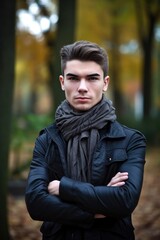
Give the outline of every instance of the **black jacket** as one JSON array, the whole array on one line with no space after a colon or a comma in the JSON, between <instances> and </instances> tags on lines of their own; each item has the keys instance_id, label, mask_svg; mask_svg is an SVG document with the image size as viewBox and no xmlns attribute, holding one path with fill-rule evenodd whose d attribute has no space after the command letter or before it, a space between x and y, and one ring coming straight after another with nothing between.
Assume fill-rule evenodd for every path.
<instances>
[{"instance_id":1,"label":"black jacket","mask_svg":"<svg viewBox=\"0 0 160 240\"><path fill-rule=\"evenodd\" d=\"M65 240L78 240L101 239L118 240L123 239L130 240L134 239L134 231L131 220L131 215L137 204L139 199L142 185L145 159L145 154L146 142L144 137L139 131L128 128L120 124L116 121L100 131L100 140L96 147L92 162L92 177L90 183L79 182L68 178L66 171L66 144L57 128L55 124L41 131L36 141L31 164L26 193L26 204L29 212L32 218L44 222L41 228L43 235L43 239L48 240L60 239ZM129 172L129 177L124 186L120 187L110 187L106 185L117 172ZM49 194L47 189L48 183L55 179L60 180L60 193L59 197L55 196ZM106 216L106 218L100 219L94 219L95 213L100 213Z\"/></svg>"}]
</instances>

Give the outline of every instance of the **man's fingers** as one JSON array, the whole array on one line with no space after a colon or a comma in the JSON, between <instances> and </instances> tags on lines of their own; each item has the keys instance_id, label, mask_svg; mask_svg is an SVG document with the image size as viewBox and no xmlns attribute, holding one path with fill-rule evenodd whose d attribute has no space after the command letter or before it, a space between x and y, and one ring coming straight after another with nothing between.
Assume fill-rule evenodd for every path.
<instances>
[{"instance_id":1,"label":"man's fingers","mask_svg":"<svg viewBox=\"0 0 160 240\"><path fill-rule=\"evenodd\" d=\"M51 181L48 185L48 192L53 195L59 195L59 187L60 181L56 180Z\"/></svg>"},{"instance_id":2,"label":"man's fingers","mask_svg":"<svg viewBox=\"0 0 160 240\"><path fill-rule=\"evenodd\" d=\"M125 185L125 182L123 181L121 182L120 182L113 184L107 185L110 186L115 187L119 187Z\"/></svg>"},{"instance_id":3,"label":"man's fingers","mask_svg":"<svg viewBox=\"0 0 160 240\"><path fill-rule=\"evenodd\" d=\"M94 218L106 218L106 216L101 214L96 214L95 213Z\"/></svg>"},{"instance_id":4,"label":"man's fingers","mask_svg":"<svg viewBox=\"0 0 160 240\"><path fill-rule=\"evenodd\" d=\"M113 178L121 177L126 176L128 176L128 172L118 172Z\"/></svg>"},{"instance_id":5,"label":"man's fingers","mask_svg":"<svg viewBox=\"0 0 160 240\"><path fill-rule=\"evenodd\" d=\"M126 172L120 173L122 172L118 172L111 180L108 184L107 186L121 186L125 184L125 182L128 178L128 173Z\"/></svg>"}]
</instances>

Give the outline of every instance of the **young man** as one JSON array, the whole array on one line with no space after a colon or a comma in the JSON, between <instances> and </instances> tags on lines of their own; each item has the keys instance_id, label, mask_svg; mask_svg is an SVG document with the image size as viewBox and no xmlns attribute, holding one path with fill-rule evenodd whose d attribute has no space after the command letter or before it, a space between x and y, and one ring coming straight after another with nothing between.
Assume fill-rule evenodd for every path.
<instances>
[{"instance_id":1,"label":"young man","mask_svg":"<svg viewBox=\"0 0 160 240\"><path fill-rule=\"evenodd\" d=\"M28 181L26 192L26 202L28 210L32 218L44 222L41 228L42 235L44 240L101 240L105 239L112 240L134 240L134 230L131 219L131 215L137 204L139 199L142 186L145 158L145 151L146 145L144 136L139 131L131 129L118 123L116 120L115 110L111 102L103 95L107 90L109 81L108 70L108 62L107 55L103 49L94 43L83 41L79 41L70 45L64 46L61 50L61 57L62 75L59 77L62 90L65 91L66 100L61 103L56 112L55 119L55 123L41 131L39 136L36 141Z\"/></svg>"}]
</instances>

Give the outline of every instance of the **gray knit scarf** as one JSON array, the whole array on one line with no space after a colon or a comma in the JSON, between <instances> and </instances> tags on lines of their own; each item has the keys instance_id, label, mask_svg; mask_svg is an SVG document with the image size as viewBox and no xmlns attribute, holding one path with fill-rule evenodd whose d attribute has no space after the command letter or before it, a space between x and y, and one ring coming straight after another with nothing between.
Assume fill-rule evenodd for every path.
<instances>
[{"instance_id":1,"label":"gray knit scarf","mask_svg":"<svg viewBox=\"0 0 160 240\"><path fill-rule=\"evenodd\" d=\"M99 139L99 132L98 130L103 128L110 121L112 122L116 120L115 110L110 100L109 100L103 96L102 100L96 105L87 111L79 112L74 111L74 110L66 100L62 102L60 106L57 109L55 119L56 117L56 123L64 138L67 143L67 175L72 178L76 180L85 181L90 181L91 175L91 165L93 153L95 149L97 143Z\"/></svg>"}]
</instances>

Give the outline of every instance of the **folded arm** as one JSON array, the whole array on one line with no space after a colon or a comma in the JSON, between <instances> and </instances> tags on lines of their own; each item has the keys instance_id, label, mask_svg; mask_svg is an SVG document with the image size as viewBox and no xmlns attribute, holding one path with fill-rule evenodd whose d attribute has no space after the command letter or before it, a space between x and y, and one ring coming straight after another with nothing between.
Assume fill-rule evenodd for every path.
<instances>
[{"instance_id":1,"label":"folded arm","mask_svg":"<svg viewBox=\"0 0 160 240\"><path fill-rule=\"evenodd\" d=\"M118 217L124 217L130 215L135 208L138 202L140 195L142 185L143 177L144 166L145 160L144 161L145 153L145 144L144 139L141 135L136 133L137 134L133 135L128 146L127 153L128 159L121 164L119 170L121 173L126 172L128 173L128 179L124 182L126 183L121 185L121 181L114 184L115 179L113 177L110 183L106 186L95 186L89 183L85 183L81 182L65 177L61 179L59 187L59 194L60 198L66 202L74 203L83 209L95 215L100 214L107 216Z\"/></svg>"},{"instance_id":2,"label":"folded arm","mask_svg":"<svg viewBox=\"0 0 160 240\"><path fill-rule=\"evenodd\" d=\"M122 173L118 172L111 180L108 184L107 186L111 186L114 187L118 186L119 187L124 185L126 180L128 179L128 173L126 172ZM60 181L56 180L54 180L50 182L48 186L48 190L51 195L59 196L59 193ZM94 213L94 218L105 218L106 216L102 214L96 213L95 215Z\"/></svg>"},{"instance_id":3,"label":"folded arm","mask_svg":"<svg viewBox=\"0 0 160 240\"><path fill-rule=\"evenodd\" d=\"M27 208L30 215L34 220L45 221L56 221L60 223L85 227L89 226L94 221L94 215L83 209L76 204L63 201L60 197L51 195L48 191L48 185L50 181L50 170L47 163L45 158L46 148L46 144L43 144L46 142L45 135L38 137L36 142L33 155L33 159L31 163L30 172L28 178L25 197L26 203Z\"/></svg>"}]
</instances>

